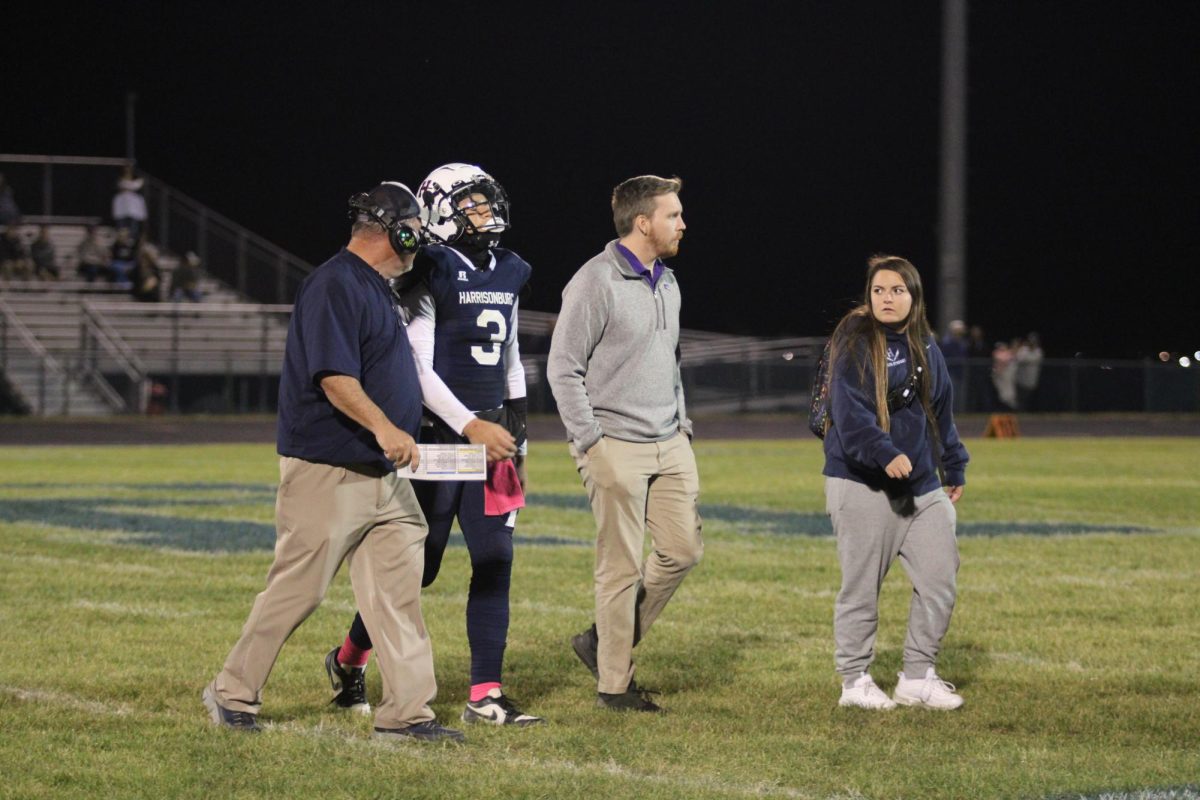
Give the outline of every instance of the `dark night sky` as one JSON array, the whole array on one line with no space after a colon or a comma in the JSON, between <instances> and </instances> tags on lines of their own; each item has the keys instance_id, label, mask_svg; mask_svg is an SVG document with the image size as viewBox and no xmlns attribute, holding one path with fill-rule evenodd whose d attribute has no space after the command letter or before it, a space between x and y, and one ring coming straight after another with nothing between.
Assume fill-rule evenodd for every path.
<instances>
[{"instance_id":1,"label":"dark night sky","mask_svg":"<svg viewBox=\"0 0 1200 800\"><path fill-rule=\"evenodd\" d=\"M612 236L607 195L620 179L645 172L683 176L687 237L675 262L684 291L684 326L763 335L820 335L860 292L866 256L879 250L908 256L920 268L935 305L941 4L935 2L546 4L544 11L504 3L333 3L320 13L297 13L297 7L183 3L25 4L7 13L0 152L119 156L124 153L124 92L138 92L137 154L141 167L316 264L345 242L344 198L385 178L416 185L432 167L451 160L479 162L505 185L513 199L515 228L505 240L536 268L530 308L556 312L560 290L573 271ZM1200 171L1197 52L1200 6L1193 2L976 2L970 8L968 318L997 339L1039 330L1049 354L1124 357L1200 349L1200 330L1188 260L1200 251Z\"/></svg>"}]
</instances>

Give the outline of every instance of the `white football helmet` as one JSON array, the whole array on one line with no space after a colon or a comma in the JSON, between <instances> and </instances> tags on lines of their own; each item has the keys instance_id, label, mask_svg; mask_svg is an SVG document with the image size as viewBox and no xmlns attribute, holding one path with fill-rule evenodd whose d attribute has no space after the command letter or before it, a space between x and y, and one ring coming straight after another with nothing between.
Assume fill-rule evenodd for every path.
<instances>
[{"instance_id":1,"label":"white football helmet","mask_svg":"<svg viewBox=\"0 0 1200 800\"><path fill-rule=\"evenodd\" d=\"M424 230L431 241L449 244L467 236L488 248L498 245L500 234L510 227L510 210L508 196L502 186L490 175L477 166L463 163L450 163L433 170L418 187L417 196L423 208ZM477 194L484 195L492 217L478 227L465 212L472 207L485 204L471 197Z\"/></svg>"}]
</instances>

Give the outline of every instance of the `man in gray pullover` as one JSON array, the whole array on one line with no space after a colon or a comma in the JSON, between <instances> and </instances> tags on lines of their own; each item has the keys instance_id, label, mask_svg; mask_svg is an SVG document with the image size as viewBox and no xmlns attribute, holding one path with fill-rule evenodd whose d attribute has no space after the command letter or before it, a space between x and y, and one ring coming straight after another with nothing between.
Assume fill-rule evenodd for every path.
<instances>
[{"instance_id":1,"label":"man in gray pullover","mask_svg":"<svg viewBox=\"0 0 1200 800\"><path fill-rule=\"evenodd\" d=\"M674 274L661 260L677 253L684 229L679 180L640 175L615 187L611 203L618 237L577 272L566 287L549 354L548 376L596 522L595 625L571 639L575 652L598 680L598 706L617 710L662 711L634 681L632 651L702 554L701 523L697 510L699 482L678 362L680 292ZM654 549L642 564L645 530L649 529Z\"/></svg>"}]
</instances>

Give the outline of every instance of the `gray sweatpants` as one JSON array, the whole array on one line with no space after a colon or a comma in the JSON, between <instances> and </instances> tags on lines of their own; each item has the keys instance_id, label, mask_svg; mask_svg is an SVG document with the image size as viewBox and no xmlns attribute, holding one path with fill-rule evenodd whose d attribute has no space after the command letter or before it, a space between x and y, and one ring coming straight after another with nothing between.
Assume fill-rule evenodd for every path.
<instances>
[{"instance_id":1,"label":"gray sweatpants","mask_svg":"<svg viewBox=\"0 0 1200 800\"><path fill-rule=\"evenodd\" d=\"M832 519L843 581L835 605L834 625L836 670L842 677L854 677L866 671L874 659L880 589L893 561L898 556L913 585L902 666L907 677L923 677L929 667L934 666L942 639L948 628L956 597L956 575L959 563L956 539L956 510L942 489L914 497L889 498L886 493L848 479L825 478L826 508Z\"/></svg>"}]
</instances>

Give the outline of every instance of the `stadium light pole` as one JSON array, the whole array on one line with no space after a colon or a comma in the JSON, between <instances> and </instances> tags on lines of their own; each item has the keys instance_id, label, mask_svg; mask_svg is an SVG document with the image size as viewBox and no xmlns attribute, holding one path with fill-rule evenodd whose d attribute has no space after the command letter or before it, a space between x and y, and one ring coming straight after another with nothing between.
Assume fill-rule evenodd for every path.
<instances>
[{"instance_id":1,"label":"stadium light pole","mask_svg":"<svg viewBox=\"0 0 1200 800\"><path fill-rule=\"evenodd\" d=\"M127 91L126 98L126 151L125 156L131 163L135 161L135 113L137 94L132 91Z\"/></svg>"},{"instance_id":2,"label":"stadium light pole","mask_svg":"<svg viewBox=\"0 0 1200 800\"><path fill-rule=\"evenodd\" d=\"M967 0L943 0L941 121L939 211L938 237L939 241L939 297L937 319L938 330L944 334L951 320L966 320L966 292L967 274L966 249L967 149Z\"/></svg>"}]
</instances>

